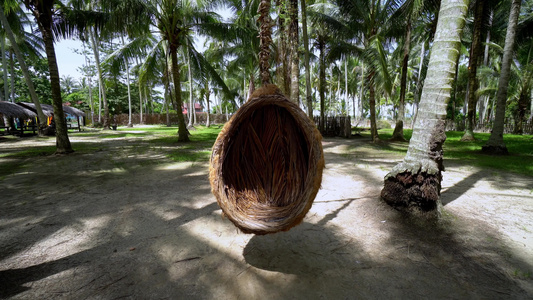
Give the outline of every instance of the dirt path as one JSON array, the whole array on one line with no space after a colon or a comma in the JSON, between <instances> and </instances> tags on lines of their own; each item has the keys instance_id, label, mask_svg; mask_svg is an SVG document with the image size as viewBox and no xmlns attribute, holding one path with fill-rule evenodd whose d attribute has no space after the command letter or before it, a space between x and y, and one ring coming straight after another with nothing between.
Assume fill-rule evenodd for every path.
<instances>
[{"instance_id":1,"label":"dirt path","mask_svg":"<svg viewBox=\"0 0 533 300\"><path fill-rule=\"evenodd\" d=\"M123 299L396 299L400 298L493 299L532 299L533 295L533 182L531 177L506 174L448 162L443 183L444 220L439 225L425 226L414 224L378 200L385 173L402 157L391 152L374 151L364 139L325 139L326 165L322 188L303 224L288 232L265 236L240 234L231 223L221 217L221 212L210 192L206 163L175 163L166 158L162 149L140 146L141 140L121 140L98 141L97 150L65 156L44 156L27 159L26 166L0 180L0 297L18 299ZM35 139L0 142L0 153L36 143ZM91 140L73 137L73 142Z\"/></svg>"}]
</instances>

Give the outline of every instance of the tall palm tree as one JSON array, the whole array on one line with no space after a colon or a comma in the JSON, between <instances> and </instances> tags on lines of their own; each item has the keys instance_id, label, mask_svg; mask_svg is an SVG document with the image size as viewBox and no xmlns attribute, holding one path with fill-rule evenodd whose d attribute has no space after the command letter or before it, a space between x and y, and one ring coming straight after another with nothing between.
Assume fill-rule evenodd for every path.
<instances>
[{"instance_id":1,"label":"tall palm tree","mask_svg":"<svg viewBox=\"0 0 533 300\"><path fill-rule=\"evenodd\" d=\"M478 63L482 53L482 40L483 24L487 15L487 1L475 0L474 7L474 28L472 36L472 42L470 50L468 85L468 111L465 132L461 140L462 141L471 141L475 140L474 133L474 122L476 111L477 97L476 93L479 87L479 81L477 77Z\"/></svg>"},{"instance_id":2,"label":"tall palm tree","mask_svg":"<svg viewBox=\"0 0 533 300\"><path fill-rule=\"evenodd\" d=\"M385 25L390 15L391 1L371 0L335 0L338 10L338 15L330 16L325 19L329 25L330 29L334 30L337 36L343 37L350 43L343 43L338 52L358 55L364 60L368 70L365 83L366 82L369 93L371 132L373 142L379 141L377 132L376 115L376 87L387 94L391 94L391 82L388 70L387 54L384 46L385 38L387 35Z\"/></svg>"},{"instance_id":3,"label":"tall palm tree","mask_svg":"<svg viewBox=\"0 0 533 300\"><path fill-rule=\"evenodd\" d=\"M511 10L509 15L509 19L506 36L501 70L498 87L495 119L493 125L492 132L486 144L482 148L482 152L493 154L507 154L508 151L503 138L505 111L507 96L513 53L516 37L516 33L521 4L522 0L513 0L511 6Z\"/></svg>"},{"instance_id":4,"label":"tall palm tree","mask_svg":"<svg viewBox=\"0 0 533 300\"><path fill-rule=\"evenodd\" d=\"M56 153L61 154L65 154L73 152L68 135L66 121L63 110L60 83L60 78L57 63L54 44L54 35L53 28L61 28L56 23L65 21L67 19L62 19L58 20L58 18L62 18L65 14L59 14L59 10L67 9L62 3L55 0L23 0L26 7L33 15L41 33L44 41L50 75L50 81L52 88L52 96L56 128Z\"/></svg>"},{"instance_id":5,"label":"tall palm tree","mask_svg":"<svg viewBox=\"0 0 533 300\"><path fill-rule=\"evenodd\" d=\"M429 14L433 14L437 12L440 0L425 0L423 1L407 0L399 7L391 17L389 21L388 28L389 31L394 31L398 30L398 34L393 34L398 36L403 34L403 48L401 68L400 90L397 119L394 131L391 140L405 141L403 129L405 114L405 100L407 88L407 75L410 56L414 22L424 13Z\"/></svg>"},{"instance_id":6,"label":"tall palm tree","mask_svg":"<svg viewBox=\"0 0 533 300\"><path fill-rule=\"evenodd\" d=\"M192 39L190 38L194 30L199 33L221 38L228 35L228 26L220 22L218 15L207 10L207 7L193 1L163 0L154 0L145 2L146 8L145 16L158 31L162 41L168 43L174 91L174 95L178 108L178 141L189 141L188 133L181 108L183 104L181 97L181 91L180 74L178 58L178 50L187 45L187 41ZM198 52L191 50L191 56ZM190 49L194 49L191 45Z\"/></svg>"},{"instance_id":7,"label":"tall palm tree","mask_svg":"<svg viewBox=\"0 0 533 300\"><path fill-rule=\"evenodd\" d=\"M300 4L302 24L302 36L304 47L304 61L305 75L306 97L307 113L310 118L313 118L312 93L311 88L310 69L310 65L309 40L307 28L307 9L306 0L301 0Z\"/></svg>"},{"instance_id":8,"label":"tall palm tree","mask_svg":"<svg viewBox=\"0 0 533 300\"><path fill-rule=\"evenodd\" d=\"M440 200L440 194L443 166L443 156L442 147L446 138L445 129L446 106L451 94L451 85L454 78L455 66L459 52L462 31L466 22L465 18L468 7L468 1L442 0L441 5L435 39L432 48L426 83L423 88L418 117L414 126L413 135L410 141L408 151L403 161L395 166L385 177L384 187L381 193L381 198L391 206L411 212L421 212L426 213L430 216L439 216Z\"/></svg>"},{"instance_id":9,"label":"tall palm tree","mask_svg":"<svg viewBox=\"0 0 533 300\"><path fill-rule=\"evenodd\" d=\"M30 94L32 101L34 104L38 115L39 121L39 134L42 134L44 129L47 126L46 121L47 119L43 112L28 69L24 57L21 52L18 45L13 31L7 17L8 15L3 7L10 8L14 10L20 8L16 2L14 6L12 2L10 7L6 4L9 4L4 2L0 4L0 20L3 26L3 28L11 43L12 48L16 55Z\"/></svg>"}]
</instances>

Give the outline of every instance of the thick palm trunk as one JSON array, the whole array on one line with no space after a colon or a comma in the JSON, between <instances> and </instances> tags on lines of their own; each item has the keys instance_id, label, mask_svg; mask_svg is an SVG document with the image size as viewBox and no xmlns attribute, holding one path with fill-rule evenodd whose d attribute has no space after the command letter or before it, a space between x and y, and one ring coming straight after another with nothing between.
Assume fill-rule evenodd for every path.
<instances>
[{"instance_id":1,"label":"thick palm trunk","mask_svg":"<svg viewBox=\"0 0 533 300\"><path fill-rule=\"evenodd\" d=\"M47 119L43 112L30 74L29 73L28 68L25 62L24 57L20 51L14 35L9 24L7 19L1 6L0 7L0 20L4 28L5 32L11 43L16 56L18 61L30 94L31 99L35 106L39 120L39 135L43 135L44 130L47 126L46 122Z\"/></svg>"},{"instance_id":2,"label":"thick palm trunk","mask_svg":"<svg viewBox=\"0 0 533 300\"><path fill-rule=\"evenodd\" d=\"M271 31L271 22L269 14L270 14L271 0L261 0L258 8L258 12L260 15L258 21L261 25L259 34L260 40L259 65L260 75L263 86L271 82L270 73L270 46L272 42Z\"/></svg>"},{"instance_id":3,"label":"thick palm trunk","mask_svg":"<svg viewBox=\"0 0 533 300\"><path fill-rule=\"evenodd\" d=\"M93 51L98 74L98 77L101 95L102 100L104 108L103 123L103 129L110 129L109 111L108 102L106 96L105 86L104 86L102 69L100 63L99 53L97 40L93 32L89 28L90 39L91 37L92 47Z\"/></svg>"},{"instance_id":4,"label":"thick palm trunk","mask_svg":"<svg viewBox=\"0 0 533 300\"><path fill-rule=\"evenodd\" d=\"M175 97L177 105L178 125L178 141L185 142L189 141L188 133L184 118L182 108L183 110L183 105L181 97L181 87L179 71L177 59L177 47L171 44L170 46L171 66Z\"/></svg>"},{"instance_id":5,"label":"thick palm trunk","mask_svg":"<svg viewBox=\"0 0 533 300\"><path fill-rule=\"evenodd\" d=\"M491 154L509 154L503 138L505 111L509 81L510 79L513 50L515 42L516 31L521 4L521 0L513 0L510 13L506 36L503 56L496 100L496 108L495 119L493 125L492 132L486 144L482 148L483 152Z\"/></svg>"},{"instance_id":6,"label":"thick palm trunk","mask_svg":"<svg viewBox=\"0 0 533 300\"><path fill-rule=\"evenodd\" d=\"M53 105L54 111L54 117L56 128L56 154L65 154L73 152L70 141L68 137L68 131L62 101L60 85L60 78L58 70L53 39L53 34L51 28L51 14L42 13L40 16L41 20L39 23L42 34L45 47L50 75L50 79Z\"/></svg>"},{"instance_id":7,"label":"thick palm trunk","mask_svg":"<svg viewBox=\"0 0 533 300\"><path fill-rule=\"evenodd\" d=\"M406 141L404 135L403 129L405 116L405 101L407 82L407 75L409 59L410 48L411 32L411 23L409 18L407 25L403 53L402 68L400 88L400 92L398 112L397 120L393 134L391 140L396 141Z\"/></svg>"},{"instance_id":8,"label":"thick palm trunk","mask_svg":"<svg viewBox=\"0 0 533 300\"><path fill-rule=\"evenodd\" d=\"M482 48L481 37L483 21L485 2L487 1L481 1L476 1L474 17L474 28L469 63L468 84L469 88L468 93L468 103L467 118L465 132L461 140L462 141L471 141L475 140L474 134L473 130L474 130L477 100L476 92L479 86L479 81L477 77L478 62L482 53Z\"/></svg>"},{"instance_id":9,"label":"thick palm trunk","mask_svg":"<svg viewBox=\"0 0 533 300\"><path fill-rule=\"evenodd\" d=\"M301 8L302 20L302 31L304 47L304 63L305 71L306 93L306 102L308 113L309 118L313 119L312 91L311 88L310 70L310 66L309 62L310 58L309 51L309 43L307 29L307 21L306 4L306 0L301 0L300 4Z\"/></svg>"},{"instance_id":10,"label":"thick palm trunk","mask_svg":"<svg viewBox=\"0 0 533 300\"><path fill-rule=\"evenodd\" d=\"M442 0L435 39L432 48L427 77L422 93L419 110L419 115L414 126L413 135L410 141L408 151L403 161L397 165L386 175L381 197L384 201L393 207L411 212L419 212L428 213L427 216L439 217L441 183L443 167L443 152L442 147L446 138L445 127L446 107L450 97L456 62L459 54L462 30L465 24L465 17L468 7L468 1Z\"/></svg>"},{"instance_id":11,"label":"thick palm trunk","mask_svg":"<svg viewBox=\"0 0 533 300\"><path fill-rule=\"evenodd\" d=\"M298 44L299 46L298 23L298 0L289 0L289 14L290 18L289 31L290 34L289 37L291 52L291 72L290 95L290 100L298 105L300 104L299 95L299 75L300 77L299 61Z\"/></svg>"}]
</instances>

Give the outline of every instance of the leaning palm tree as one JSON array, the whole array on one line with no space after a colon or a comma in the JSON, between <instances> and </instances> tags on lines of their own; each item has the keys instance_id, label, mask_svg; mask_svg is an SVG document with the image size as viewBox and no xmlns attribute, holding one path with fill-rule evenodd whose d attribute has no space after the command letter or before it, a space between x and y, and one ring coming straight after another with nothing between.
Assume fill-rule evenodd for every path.
<instances>
[{"instance_id":1,"label":"leaning palm tree","mask_svg":"<svg viewBox=\"0 0 533 300\"><path fill-rule=\"evenodd\" d=\"M7 3L5 2L0 4L0 22L3 26L3 28L11 43L12 48L16 55L30 94L32 101L35 106L39 120L39 134L42 134L47 125L46 124L47 119L43 112L32 80L27 66L25 62L25 58L20 50L13 31L7 17L8 17L7 11L4 11L3 6L7 8L16 9L20 9L17 3Z\"/></svg>"},{"instance_id":2,"label":"leaning palm tree","mask_svg":"<svg viewBox=\"0 0 533 300\"><path fill-rule=\"evenodd\" d=\"M396 165L385 177L381 198L387 203L393 207L411 212L420 212L430 216L439 216L440 206L440 193L443 167L443 152L442 147L446 138L445 131L445 122L447 102L450 98L452 82L454 78L455 67L459 53L461 36L465 23L465 17L468 7L468 1L442 0L435 39L432 48L426 81L422 93L418 117L415 123L407 154L402 162Z\"/></svg>"}]
</instances>

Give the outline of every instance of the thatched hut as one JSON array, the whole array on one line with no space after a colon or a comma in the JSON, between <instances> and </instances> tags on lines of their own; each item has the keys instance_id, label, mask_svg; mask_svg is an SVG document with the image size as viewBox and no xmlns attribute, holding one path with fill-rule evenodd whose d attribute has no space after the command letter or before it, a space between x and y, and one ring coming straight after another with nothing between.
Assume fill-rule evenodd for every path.
<instances>
[{"instance_id":1,"label":"thatched hut","mask_svg":"<svg viewBox=\"0 0 533 300\"><path fill-rule=\"evenodd\" d=\"M25 120L36 117L36 114L30 110L10 102L0 101L0 117L4 124L3 126L0 126L1 129L3 129L2 134L7 134L5 133L14 134L22 134L23 132L22 128L19 128L19 130L15 130L15 124L14 119L17 118L21 120Z\"/></svg>"},{"instance_id":2,"label":"thatched hut","mask_svg":"<svg viewBox=\"0 0 533 300\"><path fill-rule=\"evenodd\" d=\"M76 124L67 123L68 128L76 128L81 131L81 127L80 126L83 122L85 116L84 112L76 108L67 105L63 105L64 113L69 115L76 120ZM46 104L41 104L41 107L45 116L49 117L53 116L54 109L52 105ZM35 104L26 102L20 102L16 104L36 112Z\"/></svg>"},{"instance_id":3,"label":"thatched hut","mask_svg":"<svg viewBox=\"0 0 533 300\"><path fill-rule=\"evenodd\" d=\"M16 118L27 119L35 117L36 115L34 112L29 109L25 108L13 103L4 101L0 101L0 115L1 115L8 118Z\"/></svg>"},{"instance_id":4,"label":"thatched hut","mask_svg":"<svg viewBox=\"0 0 533 300\"><path fill-rule=\"evenodd\" d=\"M321 184L324 159L321 141L321 135L314 124L297 105L291 102L271 84L256 91L248 102L241 107L224 127L214 144L210 164L210 179L212 190L225 216L245 233L266 234L288 230L301 222L311 206Z\"/></svg>"}]
</instances>

